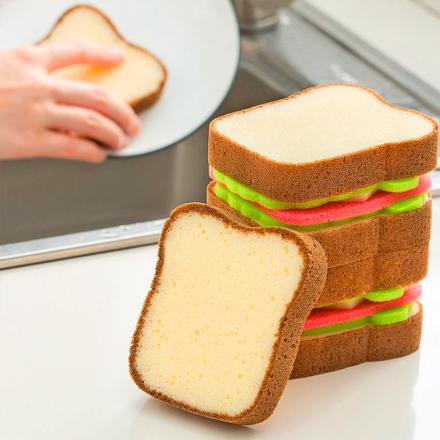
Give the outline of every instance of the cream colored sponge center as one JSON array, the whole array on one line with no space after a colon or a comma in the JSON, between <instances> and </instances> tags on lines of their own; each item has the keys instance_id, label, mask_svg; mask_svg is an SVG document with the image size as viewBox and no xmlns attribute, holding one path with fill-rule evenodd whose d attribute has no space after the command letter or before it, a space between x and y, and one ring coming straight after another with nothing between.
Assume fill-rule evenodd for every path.
<instances>
[{"instance_id":1,"label":"cream colored sponge center","mask_svg":"<svg viewBox=\"0 0 440 440\"><path fill-rule=\"evenodd\" d=\"M162 65L157 59L147 52L126 42L115 30L110 22L103 15L93 8L83 6L75 8L68 12L56 26L43 44L55 44L70 42L78 42L93 43L122 49L125 56L124 60L114 68L104 68L87 65L75 65L56 70L53 75L61 78L85 81L97 84L124 101L131 103L151 94L160 89L165 73Z\"/></svg>"},{"instance_id":2,"label":"cream colored sponge center","mask_svg":"<svg viewBox=\"0 0 440 440\"><path fill-rule=\"evenodd\" d=\"M274 161L297 164L312 162L355 152L387 143L399 142L430 134L434 128L432 121L417 113L395 107L384 101L377 95L368 89L345 85L330 85L314 88L289 98L235 113L214 121L212 128L244 147Z\"/></svg>"},{"instance_id":3,"label":"cream colored sponge center","mask_svg":"<svg viewBox=\"0 0 440 440\"><path fill-rule=\"evenodd\" d=\"M299 285L304 264L303 256L293 242L273 233L242 231L231 227L219 219L202 213L192 213L175 220L166 236L164 260L159 285L147 311L141 334L136 360L136 368L145 384L152 389L200 410L234 416L250 407L256 398L270 364L274 345L281 320Z\"/></svg>"}]
</instances>

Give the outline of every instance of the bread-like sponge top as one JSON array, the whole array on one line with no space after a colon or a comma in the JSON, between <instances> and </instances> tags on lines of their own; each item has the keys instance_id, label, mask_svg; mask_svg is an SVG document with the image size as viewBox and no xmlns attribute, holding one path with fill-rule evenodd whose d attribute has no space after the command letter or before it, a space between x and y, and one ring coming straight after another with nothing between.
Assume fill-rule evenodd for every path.
<instances>
[{"instance_id":1,"label":"bread-like sponge top","mask_svg":"<svg viewBox=\"0 0 440 440\"><path fill-rule=\"evenodd\" d=\"M163 87L167 74L165 68L159 59L145 49L128 42L121 36L111 21L98 9L88 5L78 5L68 10L62 15L49 33L40 44L53 44L69 42L84 42L122 48L126 58L118 65L112 68L105 68L88 65L75 65L56 70L52 74L57 77L65 79L81 80L97 84L139 110L153 103L158 97Z\"/></svg>"},{"instance_id":2,"label":"bread-like sponge top","mask_svg":"<svg viewBox=\"0 0 440 440\"><path fill-rule=\"evenodd\" d=\"M131 358L132 375L139 386L151 394L181 408L204 415L238 423L251 423L269 416L279 397L276 391L269 392L271 404L263 403L265 410L240 419L240 415L252 413L257 401L268 398L262 390L268 384L269 376L284 388L293 359L293 347L283 349L279 344L281 323L290 334L285 341L299 337L303 323L318 294L325 276L323 253L318 252L319 277L314 282L314 293L304 293L305 284L310 285L310 255L305 244L282 229L247 228L233 224L214 209L200 204L185 205L174 212L161 239L158 269L134 337ZM295 326L286 316L291 305L297 301L301 302L296 311ZM277 367L274 358L278 351L285 354L286 369Z\"/></svg>"},{"instance_id":3,"label":"bread-like sponge top","mask_svg":"<svg viewBox=\"0 0 440 440\"><path fill-rule=\"evenodd\" d=\"M273 161L295 164L303 164L348 154L388 143L397 143L429 135L437 127L430 118L416 112L393 106L381 99L379 95L366 88L340 84L314 87L291 97L227 115L213 121L211 128L238 144Z\"/></svg>"}]
</instances>

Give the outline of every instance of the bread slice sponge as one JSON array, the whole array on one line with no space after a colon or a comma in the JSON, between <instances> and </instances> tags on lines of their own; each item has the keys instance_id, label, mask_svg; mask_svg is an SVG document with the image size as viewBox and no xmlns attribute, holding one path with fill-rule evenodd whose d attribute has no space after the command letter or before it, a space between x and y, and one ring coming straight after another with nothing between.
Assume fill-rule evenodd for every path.
<instances>
[{"instance_id":1,"label":"bread slice sponge","mask_svg":"<svg viewBox=\"0 0 440 440\"><path fill-rule=\"evenodd\" d=\"M283 99L216 118L210 123L208 150L208 164L225 175L271 199L281 202L298 203L342 194L385 181L422 175L436 167L437 157L438 127L433 119L411 110L394 106L369 89L357 86L337 84L317 86Z\"/></svg>"},{"instance_id":2,"label":"bread slice sponge","mask_svg":"<svg viewBox=\"0 0 440 440\"><path fill-rule=\"evenodd\" d=\"M167 75L166 69L160 60L150 52L125 40L108 17L97 8L87 5L77 5L66 11L58 20L52 29L40 44L50 44L76 41L119 47L124 51L125 57L121 64L112 68L105 68L88 65L76 65L56 70L52 74L60 78L77 80L95 83L129 104L137 111L144 109L151 105L159 98L165 83Z\"/></svg>"},{"instance_id":3,"label":"bread slice sponge","mask_svg":"<svg viewBox=\"0 0 440 440\"><path fill-rule=\"evenodd\" d=\"M164 227L159 245L159 256L154 279L136 328L130 352L130 371L135 382L142 390L167 403L197 414L236 424L251 424L261 422L272 413L289 378L303 325L315 302L325 281L326 265L325 255L318 243L309 237L280 228L251 228L233 223L218 211L203 204L186 204L174 210Z\"/></svg>"}]
</instances>

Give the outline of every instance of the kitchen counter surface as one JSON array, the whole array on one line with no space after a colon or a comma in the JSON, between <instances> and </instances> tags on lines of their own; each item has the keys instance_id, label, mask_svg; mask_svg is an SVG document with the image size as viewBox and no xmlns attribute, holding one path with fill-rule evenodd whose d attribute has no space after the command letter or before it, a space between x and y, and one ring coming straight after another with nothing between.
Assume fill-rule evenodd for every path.
<instances>
[{"instance_id":1,"label":"kitchen counter surface","mask_svg":"<svg viewBox=\"0 0 440 440\"><path fill-rule=\"evenodd\" d=\"M30 439L34 440L87 439L100 440L169 439L190 440L223 438L244 439L358 439L440 439L438 420L440 388L440 233L440 198L434 201L434 222L431 249L430 274L424 282L423 304L425 308L424 332L420 351L407 357L389 361L365 364L337 372L290 382L274 414L267 422L251 427L233 426L187 414L166 406L145 395L132 382L128 373L127 360L130 339L154 270L157 246L145 247L1 271L0 276L0 438L7 440Z\"/></svg>"}]
</instances>

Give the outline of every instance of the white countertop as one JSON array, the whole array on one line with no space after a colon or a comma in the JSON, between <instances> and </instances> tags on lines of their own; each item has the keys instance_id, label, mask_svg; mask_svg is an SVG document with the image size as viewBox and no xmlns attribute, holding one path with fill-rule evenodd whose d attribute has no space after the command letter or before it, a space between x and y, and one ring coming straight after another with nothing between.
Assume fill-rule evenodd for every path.
<instances>
[{"instance_id":1,"label":"white countertop","mask_svg":"<svg viewBox=\"0 0 440 440\"><path fill-rule=\"evenodd\" d=\"M154 270L156 246L146 247L8 270L0 271L0 439L10 440L113 439L231 439L373 439L439 439L440 361L440 198L434 202L434 223L431 250L430 274L424 282L423 302L425 309L424 332L420 351L407 357L389 361L365 364L336 372L290 382L273 416L264 423L250 427L233 426L191 415L164 405L147 396L133 384L128 372L127 361L130 339Z\"/></svg>"}]
</instances>

